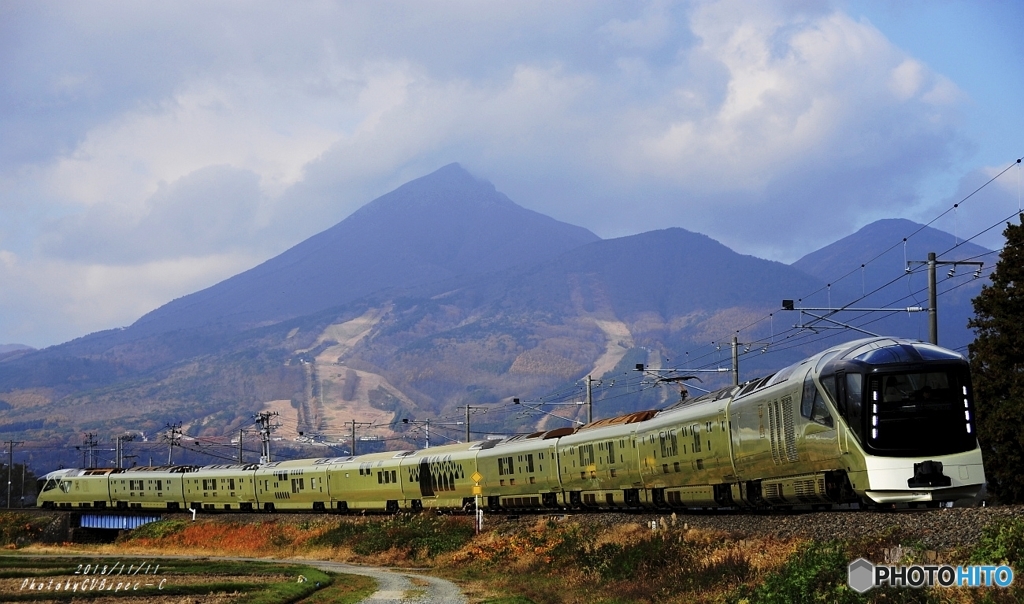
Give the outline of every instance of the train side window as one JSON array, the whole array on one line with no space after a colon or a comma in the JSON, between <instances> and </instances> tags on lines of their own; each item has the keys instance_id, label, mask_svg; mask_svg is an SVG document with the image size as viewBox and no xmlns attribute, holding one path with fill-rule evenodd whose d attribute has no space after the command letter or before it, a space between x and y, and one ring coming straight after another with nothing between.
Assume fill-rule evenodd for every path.
<instances>
[{"instance_id":1,"label":"train side window","mask_svg":"<svg viewBox=\"0 0 1024 604\"><path fill-rule=\"evenodd\" d=\"M803 392L801 398L801 415L812 421L829 427L833 427L833 420L829 412L822 396L815 384L811 372L805 377Z\"/></svg>"},{"instance_id":2,"label":"train side window","mask_svg":"<svg viewBox=\"0 0 1024 604\"><path fill-rule=\"evenodd\" d=\"M801 415L806 418L810 418L812 415L814 397L816 393L816 389L810 374L808 374L805 379L801 399Z\"/></svg>"}]
</instances>

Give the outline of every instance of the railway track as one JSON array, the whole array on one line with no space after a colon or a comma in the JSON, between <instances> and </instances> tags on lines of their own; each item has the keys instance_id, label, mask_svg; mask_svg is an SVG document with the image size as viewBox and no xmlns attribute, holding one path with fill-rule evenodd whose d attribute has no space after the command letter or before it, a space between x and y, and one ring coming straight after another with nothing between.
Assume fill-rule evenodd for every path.
<instances>
[{"instance_id":1,"label":"railway track","mask_svg":"<svg viewBox=\"0 0 1024 604\"><path fill-rule=\"evenodd\" d=\"M489 531L508 532L531 526L544 519L585 525L612 526L618 524L640 524L658 530L671 528L722 531L737 539L749 536L775 536L781 539L799 538L826 541L860 538L887 538L917 542L932 550L945 550L973 545L980 539L983 528L991 524L1010 519L1024 519L1024 505L927 509L923 508L886 511L859 510L742 512L738 511L683 511L591 512L485 513L484 528ZM218 522L267 522L268 517L280 522L306 522L313 513L208 513L197 516L200 520ZM23 508L11 512L48 515L81 513ZM385 514L365 516L328 514L327 517L339 519L384 519L390 516ZM165 518L192 518L189 513L164 513Z\"/></svg>"}]
</instances>

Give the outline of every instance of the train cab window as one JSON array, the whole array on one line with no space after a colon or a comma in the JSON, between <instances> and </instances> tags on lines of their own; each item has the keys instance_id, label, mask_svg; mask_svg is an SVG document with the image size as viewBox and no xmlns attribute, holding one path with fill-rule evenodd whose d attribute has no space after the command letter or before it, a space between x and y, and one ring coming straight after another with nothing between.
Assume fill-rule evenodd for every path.
<instances>
[{"instance_id":1,"label":"train cab window","mask_svg":"<svg viewBox=\"0 0 1024 604\"><path fill-rule=\"evenodd\" d=\"M847 373L845 376L845 388L844 405L847 410L847 413L854 417L860 417L862 412L863 380L863 376L858 373Z\"/></svg>"},{"instance_id":2,"label":"train cab window","mask_svg":"<svg viewBox=\"0 0 1024 604\"><path fill-rule=\"evenodd\" d=\"M812 374L809 372L805 379L803 391L801 399L801 415L813 422L829 427L833 427L834 423L821 394L814 382Z\"/></svg>"}]
</instances>

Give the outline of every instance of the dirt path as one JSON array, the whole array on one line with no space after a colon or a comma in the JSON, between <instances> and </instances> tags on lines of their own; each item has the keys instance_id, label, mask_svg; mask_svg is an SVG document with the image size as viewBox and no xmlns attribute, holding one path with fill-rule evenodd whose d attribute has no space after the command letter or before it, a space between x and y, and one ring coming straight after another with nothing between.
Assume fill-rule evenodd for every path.
<instances>
[{"instance_id":1,"label":"dirt path","mask_svg":"<svg viewBox=\"0 0 1024 604\"><path fill-rule=\"evenodd\" d=\"M368 604L412 603L417 604L464 604L468 601L457 586L449 581L442 579L401 570L359 566L341 563L324 561L283 559L274 561L279 562L309 565L328 572L363 575L368 576L377 581L379 590L361 602ZM236 558L230 560L242 560Z\"/></svg>"}]
</instances>

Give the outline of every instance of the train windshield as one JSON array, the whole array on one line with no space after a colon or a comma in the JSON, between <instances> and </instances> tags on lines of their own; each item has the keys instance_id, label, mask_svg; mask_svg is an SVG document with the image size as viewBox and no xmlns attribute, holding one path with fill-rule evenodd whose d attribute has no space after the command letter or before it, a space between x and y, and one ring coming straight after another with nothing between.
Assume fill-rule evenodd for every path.
<instances>
[{"instance_id":1,"label":"train windshield","mask_svg":"<svg viewBox=\"0 0 1024 604\"><path fill-rule=\"evenodd\" d=\"M866 382L865 434L868 446L880 454L901 455L941 455L972 450L976 445L976 437L969 385L966 379L966 372L949 369L917 371L900 373L882 373L870 375Z\"/></svg>"},{"instance_id":2,"label":"train windshield","mask_svg":"<svg viewBox=\"0 0 1024 604\"><path fill-rule=\"evenodd\" d=\"M868 453L895 457L944 455L973 450L977 445L973 398L968 365L958 354L933 346L917 343L885 346L856 351L829 364L821 380L839 411Z\"/></svg>"}]
</instances>

